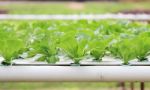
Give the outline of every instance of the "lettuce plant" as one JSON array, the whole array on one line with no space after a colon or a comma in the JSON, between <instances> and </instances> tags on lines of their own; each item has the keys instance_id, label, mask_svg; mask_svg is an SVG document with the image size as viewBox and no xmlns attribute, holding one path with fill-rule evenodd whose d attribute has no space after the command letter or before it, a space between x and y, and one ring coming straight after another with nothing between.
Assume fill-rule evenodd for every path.
<instances>
[{"instance_id":1,"label":"lettuce plant","mask_svg":"<svg viewBox=\"0 0 150 90\"><path fill-rule=\"evenodd\" d=\"M10 39L5 40L7 39L4 40L0 40L0 46L1 44L0 49L0 54L3 58L4 56L5 61L3 61L3 64L6 65L10 65L11 64L11 60L15 59L19 57L20 56L18 55L23 53L19 51L23 49L25 45L24 45L23 41L22 41L19 39L14 39L16 40Z\"/></svg>"},{"instance_id":2,"label":"lettuce plant","mask_svg":"<svg viewBox=\"0 0 150 90\"><path fill-rule=\"evenodd\" d=\"M129 39L125 39L123 40L113 44L109 47L109 51L114 55L117 57L121 58L122 60L123 58L124 64L128 64L128 61L135 58L135 53L133 49L134 45L134 44L130 42L134 41Z\"/></svg>"},{"instance_id":3,"label":"lettuce plant","mask_svg":"<svg viewBox=\"0 0 150 90\"><path fill-rule=\"evenodd\" d=\"M101 61L103 56L104 56L108 45L108 41L104 40L94 39L95 40L91 40L89 43L89 45L90 55L93 56L95 61Z\"/></svg>"},{"instance_id":4,"label":"lettuce plant","mask_svg":"<svg viewBox=\"0 0 150 90\"><path fill-rule=\"evenodd\" d=\"M34 49L29 52L29 56L33 56L37 54L42 54L42 57L39 58L38 61L45 61L49 63L54 63L58 61L57 52L58 52L57 47L57 45L55 41L51 39L47 36L44 36L43 38L39 40L35 40L34 43L31 44L31 48L32 48Z\"/></svg>"},{"instance_id":5,"label":"lettuce plant","mask_svg":"<svg viewBox=\"0 0 150 90\"><path fill-rule=\"evenodd\" d=\"M71 37L66 37L68 36L64 37L64 38L61 43L60 46L60 47L67 55L67 56L73 60L74 60L75 65L76 64L79 64L81 59L83 59L83 58L85 55L87 51L87 40L83 39L78 40L78 39Z\"/></svg>"},{"instance_id":6,"label":"lettuce plant","mask_svg":"<svg viewBox=\"0 0 150 90\"><path fill-rule=\"evenodd\" d=\"M150 53L149 54L150 50L150 40L149 42L150 38L150 37L149 37L145 35L141 35L139 36L134 39L134 43L135 45L134 46L135 54L138 60L141 61L147 60L147 58L146 58Z\"/></svg>"},{"instance_id":7,"label":"lettuce plant","mask_svg":"<svg viewBox=\"0 0 150 90\"><path fill-rule=\"evenodd\" d=\"M18 37L17 36L15 32L7 30L2 30L1 28L0 33L0 39L1 37L0 42L0 54L3 58L4 57L5 60L2 62L3 64L7 65L11 64L11 60L18 58L21 53L22 55L22 51L26 48L25 45L24 41Z\"/></svg>"}]
</instances>

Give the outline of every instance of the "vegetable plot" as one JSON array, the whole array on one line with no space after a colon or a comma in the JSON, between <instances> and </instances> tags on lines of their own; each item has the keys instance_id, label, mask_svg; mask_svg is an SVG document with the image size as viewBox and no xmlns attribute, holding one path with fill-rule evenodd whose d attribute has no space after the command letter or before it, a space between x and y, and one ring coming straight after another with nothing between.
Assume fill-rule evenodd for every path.
<instances>
[{"instance_id":1,"label":"vegetable plot","mask_svg":"<svg viewBox=\"0 0 150 90\"><path fill-rule=\"evenodd\" d=\"M75 64L79 65L83 62L94 63L98 64L108 60L107 57L119 62L121 61L125 64L133 65L129 62L144 62L149 63L150 45L150 25L146 23L140 22L134 22L122 20L104 20L100 21L92 20L71 20L65 21L58 20L54 21L0 21L0 57L4 59L1 60L1 64L6 65L16 64L13 62L20 62L25 61L31 63L40 62L44 62L48 65L54 65L60 63L64 63ZM36 57L35 61L32 59ZM41 55L38 58L37 55Z\"/></svg>"}]
</instances>

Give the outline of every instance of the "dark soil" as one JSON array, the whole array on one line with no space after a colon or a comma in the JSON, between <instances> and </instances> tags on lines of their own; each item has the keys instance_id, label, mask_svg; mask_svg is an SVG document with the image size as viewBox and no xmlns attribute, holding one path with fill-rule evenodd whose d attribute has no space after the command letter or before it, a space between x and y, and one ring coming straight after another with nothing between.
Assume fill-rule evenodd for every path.
<instances>
[{"instance_id":1,"label":"dark soil","mask_svg":"<svg viewBox=\"0 0 150 90\"><path fill-rule=\"evenodd\" d=\"M8 14L8 10L6 10L0 9L0 14Z\"/></svg>"},{"instance_id":2,"label":"dark soil","mask_svg":"<svg viewBox=\"0 0 150 90\"><path fill-rule=\"evenodd\" d=\"M150 9L146 10L142 9L137 9L133 10L125 10L118 13L129 14L150 14Z\"/></svg>"},{"instance_id":3,"label":"dark soil","mask_svg":"<svg viewBox=\"0 0 150 90\"><path fill-rule=\"evenodd\" d=\"M127 14L150 14L150 9L144 10L146 9L135 9L133 10L127 10L121 11L118 13ZM143 22L147 21L146 22L150 23L150 20L146 20Z\"/></svg>"}]
</instances>

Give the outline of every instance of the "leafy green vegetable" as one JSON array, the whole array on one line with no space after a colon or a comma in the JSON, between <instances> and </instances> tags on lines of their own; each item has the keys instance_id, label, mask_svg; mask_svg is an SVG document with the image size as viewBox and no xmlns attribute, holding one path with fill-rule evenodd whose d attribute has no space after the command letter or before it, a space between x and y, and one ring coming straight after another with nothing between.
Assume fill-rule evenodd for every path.
<instances>
[{"instance_id":1,"label":"leafy green vegetable","mask_svg":"<svg viewBox=\"0 0 150 90\"><path fill-rule=\"evenodd\" d=\"M139 22L135 22L124 20L100 20L102 21L96 20L57 20L47 21L43 20L39 21L33 20L35 21L13 21L7 20L9 21L3 20L5 21L0 21L0 56L4 56L5 60L2 64L10 64L12 60L19 57L19 55L25 52L28 53L29 57L32 57L38 54L42 54L42 57L37 60L41 61L45 61L49 63L54 63L58 61L59 59L58 60L59 53L63 54L64 56L66 55L71 59L77 64L81 63L80 62L85 56L89 54L93 57L98 61L101 61L103 56L105 55L105 52L109 52L115 57L117 57L123 59L125 64L127 64L129 60L136 58L140 61L146 60L148 55L150 55L150 24L146 23Z\"/></svg>"},{"instance_id":2,"label":"leafy green vegetable","mask_svg":"<svg viewBox=\"0 0 150 90\"><path fill-rule=\"evenodd\" d=\"M8 65L11 64L11 60L15 59L19 57L19 54L23 54L22 53L21 51L25 48L25 44L23 40L24 39L20 39L15 32L10 29L3 30L5 29L1 28L0 29L0 54L3 58L4 56L5 61L3 61L3 65L4 64Z\"/></svg>"},{"instance_id":3,"label":"leafy green vegetable","mask_svg":"<svg viewBox=\"0 0 150 90\"><path fill-rule=\"evenodd\" d=\"M150 50L150 36L145 35L147 34L144 34L140 35L134 39L134 44L135 44L133 49L136 51L134 52L138 60L141 61L147 60L147 58L146 58L150 53L149 54Z\"/></svg>"},{"instance_id":4,"label":"leafy green vegetable","mask_svg":"<svg viewBox=\"0 0 150 90\"><path fill-rule=\"evenodd\" d=\"M39 61L47 61L49 63L54 63L58 61L57 53L58 53L57 47L57 43L48 36L46 35L40 40L35 40L33 44L31 44L31 47L34 49L30 51L29 54L31 56L33 56L37 54L42 54L43 55L40 59L39 57Z\"/></svg>"},{"instance_id":5,"label":"leafy green vegetable","mask_svg":"<svg viewBox=\"0 0 150 90\"><path fill-rule=\"evenodd\" d=\"M80 60L83 59L83 58L85 55L87 51L87 40L81 39L83 40L77 40L76 38L70 37L65 38L67 37L65 37L60 45L60 48L66 53L69 58L73 59L75 64L79 64Z\"/></svg>"},{"instance_id":6,"label":"leafy green vegetable","mask_svg":"<svg viewBox=\"0 0 150 90\"><path fill-rule=\"evenodd\" d=\"M89 42L90 55L94 57L94 60L99 61L101 61L103 56L104 56L108 45L108 41L104 40L95 39Z\"/></svg>"},{"instance_id":7,"label":"leafy green vegetable","mask_svg":"<svg viewBox=\"0 0 150 90\"><path fill-rule=\"evenodd\" d=\"M15 59L19 57L20 56L18 55L23 53L19 51L23 48L24 48L24 44L23 41L22 41L19 39L14 39L16 40L10 39L6 40L0 40L0 46L1 44L0 49L0 55L2 55L5 59L6 60L2 63L9 64L11 63L11 60Z\"/></svg>"},{"instance_id":8,"label":"leafy green vegetable","mask_svg":"<svg viewBox=\"0 0 150 90\"><path fill-rule=\"evenodd\" d=\"M109 49L111 53L120 58L124 60L124 64L128 64L128 61L135 58L135 54L133 48L134 46L132 42L131 44L132 40L128 39L124 39L124 40L118 42L112 45L111 45Z\"/></svg>"}]
</instances>

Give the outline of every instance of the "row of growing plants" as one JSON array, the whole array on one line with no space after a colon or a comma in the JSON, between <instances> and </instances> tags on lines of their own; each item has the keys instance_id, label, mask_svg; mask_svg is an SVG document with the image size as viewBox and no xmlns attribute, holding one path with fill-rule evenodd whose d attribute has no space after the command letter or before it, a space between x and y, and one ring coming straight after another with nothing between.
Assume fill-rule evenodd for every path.
<instances>
[{"instance_id":1,"label":"row of growing plants","mask_svg":"<svg viewBox=\"0 0 150 90\"><path fill-rule=\"evenodd\" d=\"M146 23L142 22L134 22L123 20L104 20L100 21L94 20L68 20L64 21L58 20L51 21L0 21L0 54L1 60L3 65L11 65L14 61L21 60L28 60L28 58L32 58L38 56L34 62L44 62L48 64L54 64L58 62L70 62L74 64L79 64L83 61L102 63L103 62L103 58L109 56L116 60L122 60L124 64L129 64L129 60L136 60L141 62L144 61L148 61L148 57L150 53L150 25Z\"/></svg>"}]
</instances>

